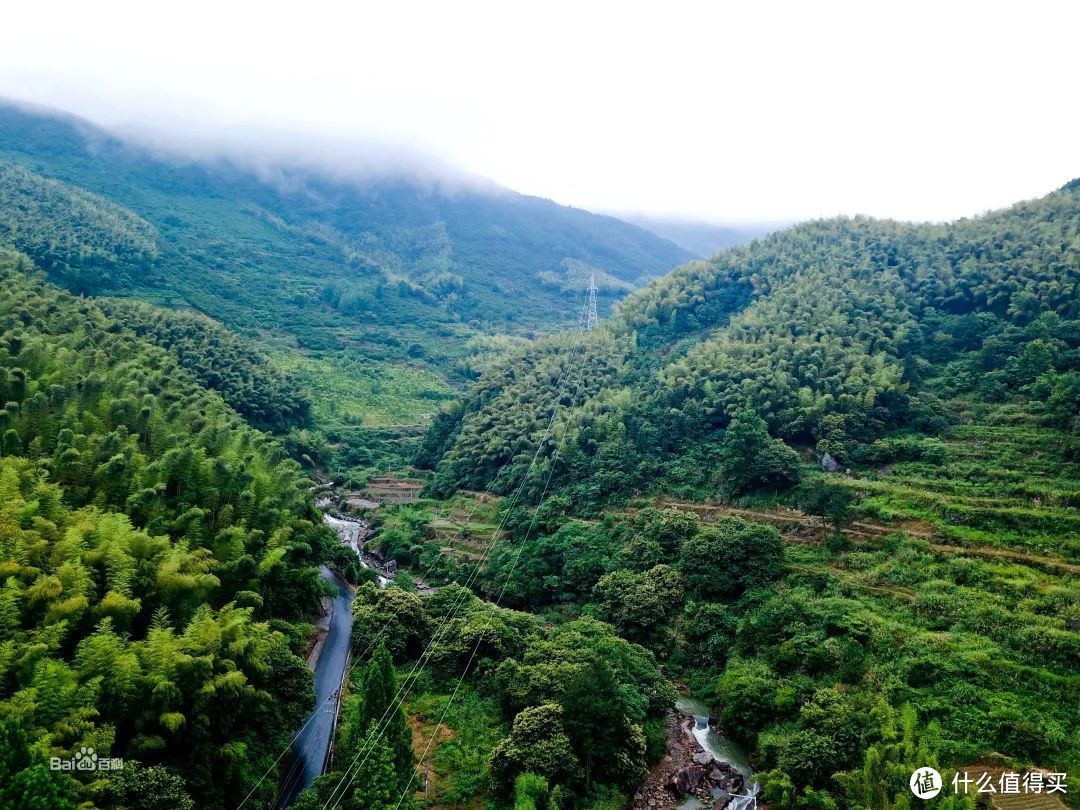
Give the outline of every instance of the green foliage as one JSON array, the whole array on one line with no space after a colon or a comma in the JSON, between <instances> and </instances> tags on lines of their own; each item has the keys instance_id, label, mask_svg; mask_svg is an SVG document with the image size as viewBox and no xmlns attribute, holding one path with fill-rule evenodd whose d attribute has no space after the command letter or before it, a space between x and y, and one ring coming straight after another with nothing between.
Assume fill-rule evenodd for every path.
<instances>
[{"instance_id":1,"label":"green foliage","mask_svg":"<svg viewBox=\"0 0 1080 810\"><path fill-rule=\"evenodd\" d=\"M159 277L154 268L158 256L157 231L151 224L132 212L100 196L36 174L17 164L0 163L0 244L23 252L52 277L79 292L114 289L139 281L141 276Z\"/></svg>"},{"instance_id":2,"label":"green foliage","mask_svg":"<svg viewBox=\"0 0 1080 810\"><path fill-rule=\"evenodd\" d=\"M1030 569L957 557L934 558L918 541L900 541L873 553L862 550L846 555L846 572L825 567L828 556L818 549L802 548L796 569L771 593L758 592L743 598L731 656L715 685L715 700L727 728L756 743L758 761L765 770L775 768L802 793L804 787L829 791L839 804L890 807L905 794L907 781L916 765L960 766L996 750L1020 761L1067 771L1080 753L1065 731L1075 722L1075 707L1067 696L1075 686L1075 674L1053 650L1062 639L1049 640L1064 608L1079 599L1074 587ZM1054 600L1032 596L1017 604L994 589L1015 587L1024 579L1056 593Z\"/></svg>"},{"instance_id":3,"label":"green foliage","mask_svg":"<svg viewBox=\"0 0 1080 810\"><path fill-rule=\"evenodd\" d=\"M692 665L713 668L721 668L726 660L735 640L737 624L737 613L728 606L712 602L698 602L689 610L682 628L685 638L685 659Z\"/></svg>"},{"instance_id":4,"label":"green foliage","mask_svg":"<svg viewBox=\"0 0 1080 810\"><path fill-rule=\"evenodd\" d=\"M159 765L183 776L183 789L200 806L215 807L238 803L306 715L311 698L311 675L290 648L290 638L270 624L300 617L321 595L316 564L329 542L295 462L286 461L280 447L249 427L215 393L207 391L164 350L143 340L89 302L60 292L24 270L18 256L0 256L4 295L0 305L0 396L9 403L2 418L20 442L6 442L0 466L0 616L4 628L0 675L0 708L26 719L37 746L66 758L81 746L144 763L150 788L133 783L117 790L172 790Z\"/></svg>"},{"instance_id":5,"label":"green foliage","mask_svg":"<svg viewBox=\"0 0 1080 810\"><path fill-rule=\"evenodd\" d=\"M398 699L396 676L389 652L381 643L375 650L364 672L360 695L359 713L350 722L353 728L366 729L370 738L372 729L379 729L379 743L386 747L393 772L396 776L396 788L399 792L404 790L412 778L415 765L410 732Z\"/></svg>"},{"instance_id":6,"label":"green foliage","mask_svg":"<svg viewBox=\"0 0 1080 810\"><path fill-rule=\"evenodd\" d=\"M420 425L424 420L423 414L436 412L440 404L454 396L445 378L437 372L418 364L392 364L371 356L354 356L331 352L301 354L294 352L277 352L272 357L273 366L316 402L313 412L317 422L329 428L363 424L372 427Z\"/></svg>"},{"instance_id":7,"label":"green foliage","mask_svg":"<svg viewBox=\"0 0 1080 810\"><path fill-rule=\"evenodd\" d=\"M31 749L27 734L20 722L10 716L0 715L0 806L17 810L74 810L78 806L74 780L67 774L49 769L38 752Z\"/></svg>"},{"instance_id":8,"label":"green foliage","mask_svg":"<svg viewBox=\"0 0 1080 810\"><path fill-rule=\"evenodd\" d=\"M518 774L530 772L547 779L553 802L556 796L584 796L601 783L628 789L644 771L647 761L645 725L662 719L675 697L650 652L617 636L610 626L588 618L552 626L533 616L486 603L458 585L450 584L425 597L393 588L359 594L358 600L368 603L379 597L406 600L403 613L409 614L416 599L425 617L413 625L420 638L420 647L403 647L403 667L426 646L424 694L415 700L407 699L409 713L425 727L425 738L435 733L435 722L444 720L451 734L437 737L434 753L436 798L441 801L464 801L490 790L509 800ZM347 698L343 733L346 748L367 704L382 712L389 698ZM406 680L406 694L416 683Z\"/></svg>"},{"instance_id":9,"label":"green foliage","mask_svg":"<svg viewBox=\"0 0 1080 810\"><path fill-rule=\"evenodd\" d=\"M565 730L562 706L548 704L525 709L515 717L510 735L497 746L492 755L492 779L497 792L509 792L520 775L527 773L539 776L548 783L568 783L579 777L579 764L571 748L571 742Z\"/></svg>"},{"instance_id":10,"label":"green foliage","mask_svg":"<svg viewBox=\"0 0 1080 810\"><path fill-rule=\"evenodd\" d=\"M546 779L535 774L526 772L518 775L514 783L514 810L537 810L545 806L548 793L548 784Z\"/></svg>"},{"instance_id":11,"label":"green foliage","mask_svg":"<svg viewBox=\"0 0 1080 810\"><path fill-rule=\"evenodd\" d=\"M819 516L832 525L835 535L840 535L845 524L851 519L858 495L850 488L819 475L800 487L796 495L796 501L803 510L809 514Z\"/></svg>"},{"instance_id":12,"label":"green foliage","mask_svg":"<svg viewBox=\"0 0 1080 810\"><path fill-rule=\"evenodd\" d=\"M161 766L144 767L136 761L125 761L123 769L111 775L103 787L100 800L107 806L116 806L132 810L160 810L162 806L179 810L194 810L195 804L185 790L183 779Z\"/></svg>"},{"instance_id":13,"label":"green foliage","mask_svg":"<svg viewBox=\"0 0 1080 810\"><path fill-rule=\"evenodd\" d=\"M716 599L739 595L747 589L766 585L783 573L784 546L777 531L771 527L728 517L708 526L682 544L680 555L680 567L686 587L697 596L704 599Z\"/></svg>"},{"instance_id":14,"label":"green foliage","mask_svg":"<svg viewBox=\"0 0 1080 810\"><path fill-rule=\"evenodd\" d=\"M635 285L622 280L588 264L574 259L563 259L561 272L546 271L538 273L538 277L542 282L557 288L563 292L583 292L589 288L590 279L594 280L598 291L605 291L626 292L634 289Z\"/></svg>"},{"instance_id":15,"label":"green foliage","mask_svg":"<svg viewBox=\"0 0 1080 810\"><path fill-rule=\"evenodd\" d=\"M13 241L60 282L82 293L132 296L156 304L202 313L231 330L255 338L278 356L282 369L295 371L312 402L316 427L327 434L328 454L313 461L345 471L406 462L416 448L399 446L400 433L422 425L459 378L470 375L471 338L491 333L515 333L516 340L576 323L581 294L542 282L540 275L593 266L612 280L600 297L604 311L627 290L691 258L691 254L650 232L611 218L508 192L461 188L449 192L395 177L364 184L294 167L277 167L269 175L215 162L173 162L114 138L89 123L0 104L0 162L26 165L37 175L13 165L0 182L0 246ZM358 425L361 418L370 426L395 426L389 441Z\"/></svg>"},{"instance_id":16,"label":"green foliage","mask_svg":"<svg viewBox=\"0 0 1080 810\"><path fill-rule=\"evenodd\" d=\"M679 572L668 565L657 565L647 571L639 574L624 569L615 571L600 578L594 589L593 594L598 604L601 618L609 622L627 639L641 643L651 641L655 643L660 634L659 629L671 616L677 612L682 600L682 584Z\"/></svg>"},{"instance_id":17,"label":"green foliage","mask_svg":"<svg viewBox=\"0 0 1080 810\"><path fill-rule=\"evenodd\" d=\"M380 590L375 583L368 582L360 587L351 608L353 615L352 640L353 648L360 652L368 649L373 642L378 639L379 649L388 650L394 660L400 661L420 657L423 641L429 637L430 623L421 598L409 590L393 587Z\"/></svg>"},{"instance_id":18,"label":"green foliage","mask_svg":"<svg viewBox=\"0 0 1080 810\"><path fill-rule=\"evenodd\" d=\"M617 543L604 527L571 521L560 526L555 525L551 534L535 530L529 543L520 546L500 543L493 550L490 563L482 575L482 587L493 592L502 592L504 603L517 607L537 608L548 604L581 601L587 599L602 576L614 567L613 558Z\"/></svg>"},{"instance_id":19,"label":"green foliage","mask_svg":"<svg viewBox=\"0 0 1080 810\"><path fill-rule=\"evenodd\" d=\"M278 432L308 424L310 403L295 378L286 377L273 366L252 342L229 331L207 318L196 314L171 311L132 301L108 299L100 303L105 314L132 329L136 335L164 348L176 356L180 366L192 372L201 384L218 392L230 406L256 427Z\"/></svg>"},{"instance_id":20,"label":"green foliage","mask_svg":"<svg viewBox=\"0 0 1080 810\"><path fill-rule=\"evenodd\" d=\"M373 723L367 727L367 733L358 738L357 745L362 748L364 761L362 774L355 774L343 793L339 791L336 796L343 806L355 810L382 810L396 805L404 786L402 780L407 781L411 772L403 776L396 768L394 753L385 736L378 733L377 726Z\"/></svg>"},{"instance_id":21,"label":"green foliage","mask_svg":"<svg viewBox=\"0 0 1080 810\"><path fill-rule=\"evenodd\" d=\"M795 452L780 441L770 438L766 421L752 411L745 411L735 416L724 432L719 444L718 465L719 488L724 497L732 498L751 490L772 489L784 489L799 480L799 458Z\"/></svg>"},{"instance_id":22,"label":"green foliage","mask_svg":"<svg viewBox=\"0 0 1080 810\"><path fill-rule=\"evenodd\" d=\"M277 187L255 175L204 164L173 164L120 142L90 125L4 106L0 113L0 132L7 155L135 209L161 231L161 257L194 272L152 281L232 327L234 315L255 324L285 323L296 296L340 310L352 320L374 311L397 325L422 312L429 320L446 322L445 309L463 320L549 324L575 309L574 303L539 281L537 274L592 265L624 282L635 283L664 272L691 257L689 252L626 222L520 195L460 189L449 195L401 180L362 185L283 166ZM300 313L300 329L314 327L314 313ZM328 335L347 319L322 327ZM94 148L95 141L107 142L109 149ZM281 317L265 317L276 306ZM393 300L393 312L379 306Z\"/></svg>"},{"instance_id":23,"label":"green foliage","mask_svg":"<svg viewBox=\"0 0 1080 810\"><path fill-rule=\"evenodd\" d=\"M471 684L462 684L453 700L447 695L424 695L410 703L409 709L414 718L434 724L441 721L448 733L434 745L434 754L426 762L434 762L436 777L429 786L431 799L440 804L467 803L490 792L490 756L495 747L507 733L508 729L499 712L497 703L491 698L480 696ZM425 727L422 734L428 742L435 730Z\"/></svg>"},{"instance_id":24,"label":"green foliage","mask_svg":"<svg viewBox=\"0 0 1080 810\"><path fill-rule=\"evenodd\" d=\"M1080 286L1078 190L1072 185L1043 198L978 218L940 226L915 225L858 218L807 223L683 267L628 298L606 328L592 332L582 348L552 338L510 356L480 377L465 404L433 427L436 436L419 462L438 469L439 492L457 485L484 487L523 435L530 445L556 395L560 369L587 368L587 388L575 384L563 398L559 421L567 423L567 439L554 470L553 489L570 494L581 511L595 510L604 500L662 488L700 497L709 495L707 477L718 471L723 495L782 488L798 478L794 454L773 442L751 414L763 419L772 435L794 445L813 445L846 463L888 463L914 453L933 464L942 458L933 444L876 444L891 431L905 428L939 435L950 426L942 401L961 395L996 403L1012 397L1039 406L1048 425L1074 429L1075 375L1080 369ZM540 452L552 464L554 442ZM544 375L532 374L542 357Z\"/></svg>"}]
</instances>

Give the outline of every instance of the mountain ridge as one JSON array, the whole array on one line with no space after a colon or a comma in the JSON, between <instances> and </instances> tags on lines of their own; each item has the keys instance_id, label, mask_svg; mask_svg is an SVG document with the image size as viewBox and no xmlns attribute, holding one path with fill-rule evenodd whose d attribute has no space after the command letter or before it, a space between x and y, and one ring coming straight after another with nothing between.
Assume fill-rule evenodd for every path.
<instances>
[{"instance_id":1,"label":"mountain ridge","mask_svg":"<svg viewBox=\"0 0 1080 810\"><path fill-rule=\"evenodd\" d=\"M395 234L405 228L429 228L443 222L444 234L417 251L424 234L399 257L409 268L411 282L422 283L424 273L439 272L462 275L465 283L448 303L461 309L463 317L476 316L509 323L516 319L508 305L469 289L469 285L496 284L510 273L518 290L533 283L536 273L558 271L563 258L585 261L629 283L657 275L691 258L691 254L659 236L618 219L500 188L484 194L462 188L450 193L404 180L359 182L345 175L320 174L302 166L283 165L274 169L275 177L262 176L230 159L206 161L194 156L165 158L138 144L131 144L78 117L49 115L0 102L0 151L21 160L30 169L101 195L162 226L161 220L182 215L143 210L161 205L147 194L168 195L180 190L188 200L201 194L220 205L231 200L262 206L299 228L312 218L330 225L353 239L373 234L382 247L395 253ZM549 307L536 306L518 319L538 325L550 323ZM541 302L568 312L564 298L537 289ZM511 252L505 257L490 255L493 244ZM525 266L524 272L513 270L517 263ZM472 224L478 220L484 223L480 231ZM524 250L513 248L517 239Z\"/></svg>"}]
</instances>

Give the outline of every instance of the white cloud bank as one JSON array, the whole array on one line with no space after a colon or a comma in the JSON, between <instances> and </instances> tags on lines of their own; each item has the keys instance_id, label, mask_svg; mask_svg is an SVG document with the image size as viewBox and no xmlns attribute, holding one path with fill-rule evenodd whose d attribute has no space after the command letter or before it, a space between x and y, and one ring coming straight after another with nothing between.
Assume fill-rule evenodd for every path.
<instances>
[{"instance_id":1,"label":"white cloud bank","mask_svg":"<svg viewBox=\"0 0 1080 810\"><path fill-rule=\"evenodd\" d=\"M927 220L959 217L1045 193L1079 174L1076 33L1080 28L1080 4L1055 2L633 3L621 2L344 2L340 3L138 2L60 3L41 0L7 8L0 36L0 94L60 107L105 125L171 144L239 143L259 131L260 148L344 161L365 171L422 154L425 170L462 177L483 176L520 191L598 210L632 210L718 221L785 220L845 213Z\"/></svg>"}]
</instances>

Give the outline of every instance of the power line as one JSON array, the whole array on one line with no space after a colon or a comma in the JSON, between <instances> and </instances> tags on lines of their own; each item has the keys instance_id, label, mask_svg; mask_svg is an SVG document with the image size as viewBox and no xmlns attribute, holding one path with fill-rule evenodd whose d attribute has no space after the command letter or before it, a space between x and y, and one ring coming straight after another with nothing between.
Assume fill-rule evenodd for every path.
<instances>
[{"instance_id":1,"label":"power line","mask_svg":"<svg viewBox=\"0 0 1080 810\"><path fill-rule=\"evenodd\" d=\"M242 808L281 759L289 750L307 727L334 696L333 693L323 700L322 705L316 706L303 725L286 745L237 807L237 810ZM359 656L355 656L343 675L342 684L347 683L354 668L361 663L397 616L396 611L370 639L365 649ZM482 494L492 494L500 477L517 455L527 438L522 434L511 452L492 478ZM552 420L562 394L564 377L573 362L581 341L573 349L570 362L562 370L556 382L556 396L553 403ZM483 498L477 498L454 538L461 538L483 501ZM588 307L587 303L582 306L578 322L578 332L583 332ZM431 574L438 562L437 557L431 561L426 571L421 571L421 579ZM292 768L286 779L291 778ZM297 767L294 761L293 768Z\"/></svg>"},{"instance_id":2,"label":"power line","mask_svg":"<svg viewBox=\"0 0 1080 810\"><path fill-rule=\"evenodd\" d=\"M329 808L333 802L346 794L373 750L376 743L388 727L394 706L408 694L433 651L434 645L442 639L468 594L468 589L486 561L487 557L502 531L510 514L523 490L542 446L538 447L530 467L514 495L510 506L506 509L502 520L494 532L490 541L466 582L465 591L459 595L445 615L441 618L435 632L415 664L384 710L378 721L374 732L354 756L347 769L335 785L323 809ZM340 797L337 795L344 784Z\"/></svg>"},{"instance_id":3,"label":"power line","mask_svg":"<svg viewBox=\"0 0 1080 810\"><path fill-rule=\"evenodd\" d=\"M540 509L546 499L549 488L566 434L569 422L565 422L544 485L541 495L525 534L518 546L509 570L494 603L497 608L500 604L507 587L515 572L523 550L536 524ZM438 722L426 746L422 755L396 805L395 810L401 805L426 758L445 720L451 706L480 648L482 638L478 638L474 645L469 658L445 706Z\"/></svg>"},{"instance_id":4,"label":"power line","mask_svg":"<svg viewBox=\"0 0 1080 810\"><path fill-rule=\"evenodd\" d=\"M498 538L502 533L510 514L520 498L546 440L546 434L539 444L526 472L492 537L465 583L465 588L439 622L438 626L413 668L404 680L380 717L373 735L357 752L349 766L336 784L324 806L324 810L330 806L337 797L338 789L345 783L341 796L346 794L370 755L376 742L389 726L389 721L394 705L406 696L419 677L420 673L433 652L435 644L440 642L469 594L469 589L485 563ZM553 424L556 408L553 412L548 428Z\"/></svg>"},{"instance_id":5,"label":"power line","mask_svg":"<svg viewBox=\"0 0 1080 810\"><path fill-rule=\"evenodd\" d=\"M237 810L241 810L269 774L296 742L310 723L316 719L331 700L335 698L335 693L331 693L322 702L314 708L306 721L286 745L237 807ZM342 684L347 683L352 672L363 660L397 616L396 611L377 632L372 636L363 652L358 656L354 656L351 662L346 668L342 678ZM482 494L491 494L501 475L516 456L525 439L521 436L513 450L496 473ZM454 538L460 537L464 532L483 501L483 498L477 498ZM438 561L435 558L421 574L422 579L430 575ZM295 761L286 779L290 778L297 763ZM306 751L311 743L310 739L301 750Z\"/></svg>"},{"instance_id":6,"label":"power line","mask_svg":"<svg viewBox=\"0 0 1080 810\"><path fill-rule=\"evenodd\" d=\"M373 749L375 743L389 725L388 719L394 706L419 678L419 673L432 653L433 647L446 631L468 593L468 589L478 575L502 531L511 512L522 494L548 438L551 434L558 411L558 406L562 396L563 383L566 373L575 362L578 350L585 342L581 338L571 353L571 357L559 378L559 389L556 394L551 415L544 435L538 443L533 458L498 527L466 582L465 591L441 620L437 629L429 641L413 669L405 679L384 711L369 742L359 750L341 778L335 785L323 808L329 808L334 801L344 797L355 780ZM548 476L549 484L554 468L554 460ZM546 482L540 501L546 496L547 487ZM338 791L344 782L344 788L338 797ZM357 767L361 754L365 755ZM565 438L566 425L562 431Z\"/></svg>"}]
</instances>

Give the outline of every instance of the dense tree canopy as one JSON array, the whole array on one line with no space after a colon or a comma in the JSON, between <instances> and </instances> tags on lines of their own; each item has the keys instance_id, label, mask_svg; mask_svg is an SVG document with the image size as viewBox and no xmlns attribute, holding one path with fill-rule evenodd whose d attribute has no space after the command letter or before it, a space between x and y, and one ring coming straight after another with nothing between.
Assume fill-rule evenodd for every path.
<instances>
[{"instance_id":1,"label":"dense tree canopy","mask_svg":"<svg viewBox=\"0 0 1080 810\"><path fill-rule=\"evenodd\" d=\"M1046 197L978 218L945 225L916 225L859 218L810 222L680 269L626 300L607 328L590 333L582 346L565 339L545 341L484 372L465 404L436 421L418 462L438 468L436 492L455 485L486 486L521 438L535 448L545 434L545 414L559 402L567 436L554 474L579 505L658 487L700 495L735 496L766 478L771 485L791 482L793 457L765 444L741 465L735 437L722 441L723 432L738 415L756 413L774 436L796 445L808 445L850 464L890 430L905 426L936 434L949 424L941 400L965 392L991 403L1018 397L1039 404L1047 423L1074 429L1080 352L1080 190L1074 183ZM511 467L494 485L507 492L524 473ZM542 449L543 463L552 463L561 426ZM750 423L732 426L746 433Z\"/></svg>"},{"instance_id":2,"label":"dense tree canopy","mask_svg":"<svg viewBox=\"0 0 1080 810\"><path fill-rule=\"evenodd\" d=\"M17 164L0 162L0 246L12 247L29 255L35 264L63 283L78 291L117 289L136 280L140 275L155 274L154 266L158 256L157 231L151 224L132 212L102 197L58 181L40 176Z\"/></svg>"},{"instance_id":3,"label":"dense tree canopy","mask_svg":"<svg viewBox=\"0 0 1080 810\"><path fill-rule=\"evenodd\" d=\"M159 308L131 300L105 299L100 303L104 312L134 331L139 336L164 348L175 355L181 366L191 372L203 385L220 393L223 399L254 426L277 432L309 423L310 405L307 394L300 390L297 380L274 369L253 342L239 336L203 316Z\"/></svg>"},{"instance_id":4,"label":"dense tree canopy","mask_svg":"<svg viewBox=\"0 0 1080 810\"><path fill-rule=\"evenodd\" d=\"M285 459L283 449L246 425L217 395L206 390L165 351L144 341L91 303L57 291L31 272L25 256L0 256L0 391L3 444L0 465L0 713L23 723L34 754L69 756L83 746L147 766L96 799L104 806L137 804L135 797L150 782L181 793L204 807L236 805L301 721L311 698L311 677L300 658L294 625L315 604L321 592L316 565L329 544L296 463Z\"/></svg>"}]
</instances>

